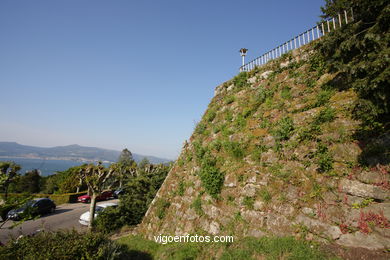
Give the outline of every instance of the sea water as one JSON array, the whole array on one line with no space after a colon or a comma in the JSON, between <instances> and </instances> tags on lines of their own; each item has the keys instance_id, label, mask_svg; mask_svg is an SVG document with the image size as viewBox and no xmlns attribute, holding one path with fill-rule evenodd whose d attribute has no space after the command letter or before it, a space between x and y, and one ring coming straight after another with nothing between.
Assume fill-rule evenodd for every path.
<instances>
[{"instance_id":1,"label":"sea water","mask_svg":"<svg viewBox=\"0 0 390 260\"><path fill-rule=\"evenodd\" d=\"M79 166L87 162L85 162L74 160L49 160L43 159L21 158L10 158L0 158L0 161L12 161L21 166L23 168L18 172L21 174L25 174L25 172L30 171L34 169L38 169L41 173L41 176L46 176L54 174L59 171L64 171L70 168L75 166ZM104 165L107 166L107 164Z\"/></svg>"}]
</instances>

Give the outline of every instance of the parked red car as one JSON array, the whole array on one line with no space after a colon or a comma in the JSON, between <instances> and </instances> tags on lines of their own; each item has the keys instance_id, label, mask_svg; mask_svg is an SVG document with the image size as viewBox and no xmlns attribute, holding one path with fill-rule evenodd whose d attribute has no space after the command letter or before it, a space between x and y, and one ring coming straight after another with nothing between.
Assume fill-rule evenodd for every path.
<instances>
[{"instance_id":1,"label":"parked red car","mask_svg":"<svg viewBox=\"0 0 390 260\"><path fill-rule=\"evenodd\" d=\"M113 197L113 192L111 191L105 191L96 197L96 201L107 200ZM91 201L91 197L88 195L85 195L78 197L78 202L86 203L90 203Z\"/></svg>"}]
</instances>

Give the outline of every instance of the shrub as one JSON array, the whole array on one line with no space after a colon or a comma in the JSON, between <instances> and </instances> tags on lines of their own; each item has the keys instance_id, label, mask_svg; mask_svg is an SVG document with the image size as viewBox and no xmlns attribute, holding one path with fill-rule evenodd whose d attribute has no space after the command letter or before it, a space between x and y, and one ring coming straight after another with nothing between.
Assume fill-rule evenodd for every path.
<instances>
[{"instance_id":1,"label":"shrub","mask_svg":"<svg viewBox=\"0 0 390 260\"><path fill-rule=\"evenodd\" d=\"M304 84L309 88L313 88L315 86L316 82L316 80L312 78L307 78L306 80L305 78Z\"/></svg>"},{"instance_id":2,"label":"shrub","mask_svg":"<svg viewBox=\"0 0 390 260\"><path fill-rule=\"evenodd\" d=\"M219 171L219 169L214 166L210 166L208 165L203 167L202 167L199 173L203 186L205 189L211 196L216 197L221 191L223 185L224 179L224 174Z\"/></svg>"},{"instance_id":3,"label":"shrub","mask_svg":"<svg viewBox=\"0 0 390 260\"><path fill-rule=\"evenodd\" d=\"M65 259L120 259L125 256L125 247L114 242L109 239L101 233L91 233L81 234L73 230L74 231L41 232L31 237L26 236L21 238L16 241L10 241L6 246L0 247L0 259L6 259L24 260Z\"/></svg>"},{"instance_id":4,"label":"shrub","mask_svg":"<svg viewBox=\"0 0 390 260\"><path fill-rule=\"evenodd\" d=\"M316 101L313 107L317 107L322 106L328 103L330 99L334 93L332 90L326 89L320 91L317 96Z\"/></svg>"},{"instance_id":5,"label":"shrub","mask_svg":"<svg viewBox=\"0 0 390 260\"><path fill-rule=\"evenodd\" d=\"M352 204L352 208L356 209L363 208L369 206L373 201L374 203L374 199L370 198L366 199L365 199L359 203L359 202L354 203Z\"/></svg>"},{"instance_id":6,"label":"shrub","mask_svg":"<svg viewBox=\"0 0 390 260\"><path fill-rule=\"evenodd\" d=\"M214 150L219 152L221 150L222 146L222 142L220 140L217 140L213 141L210 145L210 149Z\"/></svg>"},{"instance_id":7,"label":"shrub","mask_svg":"<svg viewBox=\"0 0 390 260\"><path fill-rule=\"evenodd\" d=\"M299 132L299 136L298 137L299 141L310 140L316 140L317 138L321 133L321 129L319 125L315 124L310 124L308 128L304 128Z\"/></svg>"},{"instance_id":8,"label":"shrub","mask_svg":"<svg viewBox=\"0 0 390 260\"><path fill-rule=\"evenodd\" d=\"M195 133L200 135L204 134L205 131L207 127L206 124L205 124L201 122L199 122L196 127L195 129Z\"/></svg>"},{"instance_id":9,"label":"shrub","mask_svg":"<svg viewBox=\"0 0 390 260\"><path fill-rule=\"evenodd\" d=\"M237 75L237 76L233 78L233 81L234 85L238 88L243 88L249 85L247 81L248 79L248 73L246 72L242 72Z\"/></svg>"},{"instance_id":10,"label":"shrub","mask_svg":"<svg viewBox=\"0 0 390 260\"><path fill-rule=\"evenodd\" d=\"M194 141L196 142L193 142L193 146L195 151L195 155L198 161L202 160L203 157L206 151L198 141Z\"/></svg>"},{"instance_id":11,"label":"shrub","mask_svg":"<svg viewBox=\"0 0 390 260\"><path fill-rule=\"evenodd\" d=\"M214 134L216 134L222 130L223 125L219 124L217 124L213 126L213 130L212 128Z\"/></svg>"},{"instance_id":12,"label":"shrub","mask_svg":"<svg viewBox=\"0 0 390 260\"><path fill-rule=\"evenodd\" d=\"M202 208L202 204L200 196L198 196L193 202L191 205L191 209L192 207L198 215L201 216L205 213L204 212Z\"/></svg>"},{"instance_id":13,"label":"shrub","mask_svg":"<svg viewBox=\"0 0 390 260\"><path fill-rule=\"evenodd\" d=\"M267 147L263 145L256 145L253 151L251 156L253 160L257 161L259 162L261 158L261 154L266 151L267 151Z\"/></svg>"},{"instance_id":14,"label":"shrub","mask_svg":"<svg viewBox=\"0 0 390 260\"><path fill-rule=\"evenodd\" d=\"M223 125L221 132L224 137L227 137L233 134L235 132L225 124L226 125Z\"/></svg>"},{"instance_id":15,"label":"shrub","mask_svg":"<svg viewBox=\"0 0 390 260\"><path fill-rule=\"evenodd\" d=\"M225 116L225 120L229 122L231 122L233 118L233 114L231 110L227 110Z\"/></svg>"},{"instance_id":16,"label":"shrub","mask_svg":"<svg viewBox=\"0 0 390 260\"><path fill-rule=\"evenodd\" d=\"M328 1L326 5L322 10L324 13L324 18L331 17L340 10L353 9L354 15L354 21L348 25L334 31L322 40L318 42L317 49L317 55L321 55L325 62L326 67L331 73L336 72L340 72L336 77L329 85L336 89L352 88L357 92L359 99L353 111L353 116L362 121L360 136L363 140L373 136L378 136L383 133L388 132L388 128L387 124L390 120L390 94L388 86L389 70L390 65L388 57L389 50L388 43L388 2L381 0L366 1L362 0L354 1Z\"/></svg>"},{"instance_id":17,"label":"shrub","mask_svg":"<svg viewBox=\"0 0 390 260\"><path fill-rule=\"evenodd\" d=\"M245 118L247 118L252 114L255 109L257 109L257 105L255 108L252 103L251 106L252 107L248 107L243 110L242 115Z\"/></svg>"},{"instance_id":18,"label":"shrub","mask_svg":"<svg viewBox=\"0 0 390 260\"><path fill-rule=\"evenodd\" d=\"M282 178L285 179L289 178L291 174L291 172L287 170L281 170L283 169L283 165L276 163L269 167L270 172L276 177Z\"/></svg>"},{"instance_id":19,"label":"shrub","mask_svg":"<svg viewBox=\"0 0 390 260\"><path fill-rule=\"evenodd\" d=\"M185 183L181 180L179 183L178 192L177 190L178 195L183 196L185 191Z\"/></svg>"},{"instance_id":20,"label":"shrub","mask_svg":"<svg viewBox=\"0 0 390 260\"><path fill-rule=\"evenodd\" d=\"M289 117L285 117L278 121L278 122L274 131L274 136L276 140L288 140L290 137L294 129L294 127L293 120Z\"/></svg>"},{"instance_id":21,"label":"shrub","mask_svg":"<svg viewBox=\"0 0 390 260\"><path fill-rule=\"evenodd\" d=\"M251 197L246 196L245 198L244 196L243 203L248 209L253 209L254 207L254 199L255 198Z\"/></svg>"},{"instance_id":22,"label":"shrub","mask_svg":"<svg viewBox=\"0 0 390 260\"><path fill-rule=\"evenodd\" d=\"M260 122L259 127L262 128L267 128L271 126L271 122L266 118L262 118L264 119Z\"/></svg>"},{"instance_id":23,"label":"shrub","mask_svg":"<svg viewBox=\"0 0 390 260\"><path fill-rule=\"evenodd\" d=\"M118 242L127 246L129 252L129 259L219 259L223 260L238 259L293 259L310 260L315 259L317 260L332 259L319 250L317 245L308 241L298 240L292 237L264 237L258 238L248 237L241 239L234 238L234 243L177 243L159 244L153 241L145 239L140 236L131 236L119 238ZM237 213L237 219L241 218Z\"/></svg>"},{"instance_id":24,"label":"shrub","mask_svg":"<svg viewBox=\"0 0 390 260\"><path fill-rule=\"evenodd\" d=\"M282 89L281 93L281 97L284 99L290 99L292 98L290 90L292 89L288 86L286 86Z\"/></svg>"},{"instance_id":25,"label":"shrub","mask_svg":"<svg viewBox=\"0 0 390 260\"><path fill-rule=\"evenodd\" d=\"M186 157L186 162L191 162L193 157L193 155L189 153L188 154Z\"/></svg>"},{"instance_id":26,"label":"shrub","mask_svg":"<svg viewBox=\"0 0 390 260\"><path fill-rule=\"evenodd\" d=\"M244 151L240 143L232 141L224 141L222 145L225 151L226 152L231 156L237 159L242 159L244 156Z\"/></svg>"},{"instance_id":27,"label":"shrub","mask_svg":"<svg viewBox=\"0 0 390 260\"><path fill-rule=\"evenodd\" d=\"M235 100L235 96L233 95L229 95L231 96L226 96L224 99L224 103L226 104L230 104L234 102Z\"/></svg>"},{"instance_id":28,"label":"shrub","mask_svg":"<svg viewBox=\"0 0 390 260\"><path fill-rule=\"evenodd\" d=\"M164 218L166 213L166 209L169 208L170 204L171 203L165 200L166 199L159 198L156 202L155 206L156 208L156 214L159 219L163 219Z\"/></svg>"},{"instance_id":29,"label":"shrub","mask_svg":"<svg viewBox=\"0 0 390 260\"><path fill-rule=\"evenodd\" d=\"M238 114L238 115L234 123L234 124L237 128L238 130L242 130L246 125L246 121L245 117L241 114Z\"/></svg>"},{"instance_id":30,"label":"shrub","mask_svg":"<svg viewBox=\"0 0 390 260\"><path fill-rule=\"evenodd\" d=\"M94 230L104 233L110 233L120 228L124 224L126 224L120 221L116 221L121 218L121 212L119 208L109 207L107 207L104 211L100 212L98 216L94 219L93 226Z\"/></svg>"},{"instance_id":31,"label":"shrub","mask_svg":"<svg viewBox=\"0 0 390 260\"><path fill-rule=\"evenodd\" d=\"M326 108L320 111L316 116L313 121L313 124L321 124L326 122L330 122L334 120L335 116L335 110L329 107L326 107Z\"/></svg>"},{"instance_id":32,"label":"shrub","mask_svg":"<svg viewBox=\"0 0 390 260\"><path fill-rule=\"evenodd\" d=\"M219 193L221 192L224 181L224 175L216 166L216 159L213 157L208 153L207 154L203 159L201 167L199 171L199 175L202 182L202 186L205 188L206 192L210 194L212 197L216 198Z\"/></svg>"},{"instance_id":33,"label":"shrub","mask_svg":"<svg viewBox=\"0 0 390 260\"><path fill-rule=\"evenodd\" d=\"M272 196L270 192L269 193L268 189L264 188L261 190L260 191L260 196L263 200L265 202L270 202L272 198Z\"/></svg>"},{"instance_id":34,"label":"shrub","mask_svg":"<svg viewBox=\"0 0 390 260\"><path fill-rule=\"evenodd\" d=\"M334 91L330 89L326 88L326 89L321 90L318 94L314 103L309 104L306 106L304 108L295 110L294 112L300 112L305 111L328 104L328 103L330 99L334 93Z\"/></svg>"},{"instance_id":35,"label":"shrub","mask_svg":"<svg viewBox=\"0 0 390 260\"><path fill-rule=\"evenodd\" d=\"M388 219L384 216L384 212L380 211L379 213L375 213L371 211L366 212L362 211L360 211L360 216L358 222L358 226L361 232L366 233L366 234L372 231L369 226L376 226L382 228L386 228L386 229L390 228L390 223Z\"/></svg>"},{"instance_id":36,"label":"shrub","mask_svg":"<svg viewBox=\"0 0 390 260\"><path fill-rule=\"evenodd\" d=\"M211 122L213 121L216 116L216 112L215 109L209 109L208 113L206 115L206 121Z\"/></svg>"},{"instance_id":37,"label":"shrub","mask_svg":"<svg viewBox=\"0 0 390 260\"><path fill-rule=\"evenodd\" d=\"M181 168L184 164L184 160L181 158L180 157L177 161L177 163Z\"/></svg>"},{"instance_id":38,"label":"shrub","mask_svg":"<svg viewBox=\"0 0 390 260\"><path fill-rule=\"evenodd\" d=\"M311 55L309 60L310 68L311 71L316 71L318 75L323 75L326 69L326 65L324 57L320 55Z\"/></svg>"},{"instance_id":39,"label":"shrub","mask_svg":"<svg viewBox=\"0 0 390 260\"><path fill-rule=\"evenodd\" d=\"M160 165L155 167L154 172L145 172L140 169L136 177L131 178L129 182L125 184L124 188L126 192L120 199L118 209L117 207L118 212L114 211L108 211L103 213L102 218L111 214L111 221L113 222L110 229L104 228L102 224L100 229L107 233L115 231L115 227L120 227L124 225L135 225L140 223L153 199L154 199L157 192L161 186L166 176L170 169L170 166ZM101 223L104 223L103 219Z\"/></svg>"},{"instance_id":40,"label":"shrub","mask_svg":"<svg viewBox=\"0 0 390 260\"><path fill-rule=\"evenodd\" d=\"M319 169L317 169L321 172L327 172L333 169L333 164L334 160L332 156L328 150L328 147L321 143L318 143L316 154L317 158L317 164L319 165Z\"/></svg>"},{"instance_id":41,"label":"shrub","mask_svg":"<svg viewBox=\"0 0 390 260\"><path fill-rule=\"evenodd\" d=\"M272 89L268 87L267 88L263 87L261 88L260 88L258 92L255 96L257 101L259 105L265 102L268 98L272 98L274 94L274 89Z\"/></svg>"},{"instance_id":42,"label":"shrub","mask_svg":"<svg viewBox=\"0 0 390 260\"><path fill-rule=\"evenodd\" d=\"M378 164L386 165L390 164L390 146L388 145L380 139L379 140L373 141L372 142L367 144L360 155L359 154L358 160L361 165L370 166L374 166Z\"/></svg>"}]
</instances>

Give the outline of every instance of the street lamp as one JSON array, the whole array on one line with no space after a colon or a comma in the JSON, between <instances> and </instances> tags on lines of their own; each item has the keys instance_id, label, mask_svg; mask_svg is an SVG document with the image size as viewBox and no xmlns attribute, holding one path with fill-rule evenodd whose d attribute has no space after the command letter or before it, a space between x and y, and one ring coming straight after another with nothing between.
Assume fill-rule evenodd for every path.
<instances>
[{"instance_id":1,"label":"street lamp","mask_svg":"<svg viewBox=\"0 0 390 260\"><path fill-rule=\"evenodd\" d=\"M239 51L242 57L242 66L240 70L241 71L245 70L244 69L243 67L245 64L245 57L248 50L249 49L243 48L241 48L240 51Z\"/></svg>"}]
</instances>

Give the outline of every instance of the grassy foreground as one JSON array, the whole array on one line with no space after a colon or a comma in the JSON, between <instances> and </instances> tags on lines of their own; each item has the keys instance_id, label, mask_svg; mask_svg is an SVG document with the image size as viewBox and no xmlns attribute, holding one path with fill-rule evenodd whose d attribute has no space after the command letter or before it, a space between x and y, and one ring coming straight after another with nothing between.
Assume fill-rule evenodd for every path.
<instances>
[{"instance_id":1,"label":"grassy foreground","mask_svg":"<svg viewBox=\"0 0 390 260\"><path fill-rule=\"evenodd\" d=\"M338 258L326 255L318 249L315 244L297 240L291 237L269 237L255 238L249 237L230 243L172 243L164 245L145 239L140 236L128 236L117 239L117 242L128 247L129 256L133 259L311 259L338 259Z\"/></svg>"}]
</instances>

